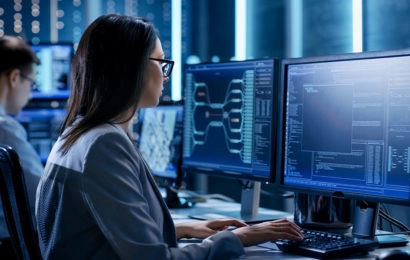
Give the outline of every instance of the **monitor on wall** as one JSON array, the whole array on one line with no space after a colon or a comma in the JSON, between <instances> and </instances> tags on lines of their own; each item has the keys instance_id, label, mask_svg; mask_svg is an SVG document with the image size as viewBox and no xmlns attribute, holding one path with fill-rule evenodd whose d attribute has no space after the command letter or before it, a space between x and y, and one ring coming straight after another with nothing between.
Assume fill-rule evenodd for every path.
<instances>
[{"instance_id":1,"label":"monitor on wall","mask_svg":"<svg viewBox=\"0 0 410 260\"><path fill-rule=\"evenodd\" d=\"M410 205L410 69L410 50L405 50L361 53L321 57L285 59L281 63L281 83L283 106L280 118L280 140L278 144L278 179L283 189L297 192L323 195L354 200L358 208L354 208L353 229L359 233L374 235L379 202L384 202L397 204ZM369 215L363 223L360 214ZM368 212L363 211L363 205L368 206ZM365 230L358 230L361 226Z\"/></svg>"},{"instance_id":2,"label":"monitor on wall","mask_svg":"<svg viewBox=\"0 0 410 260\"><path fill-rule=\"evenodd\" d=\"M32 98L19 114L14 116L26 129L28 136L28 141L33 145L41 159L41 161L45 164L52 147L59 136L60 128L66 115L66 102L69 96L69 78L71 62L74 52L73 43L42 43L37 45L29 45L40 60L40 65L37 66L36 85L32 92Z\"/></svg>"},{"instance_id":3,"label":"monitor on wall","mask_svg":"<svg viewBox=\"0 0 410 260\"><path fill-rule=\"evenodd\" d=\"M67 99L69 95L69 83L71 63L74 52L73 43L41 43L36 45L32 44L30 46L40 60L41 64L37 67L36 86L33 90L33 99Z\"/></svg>"}]
</instances>

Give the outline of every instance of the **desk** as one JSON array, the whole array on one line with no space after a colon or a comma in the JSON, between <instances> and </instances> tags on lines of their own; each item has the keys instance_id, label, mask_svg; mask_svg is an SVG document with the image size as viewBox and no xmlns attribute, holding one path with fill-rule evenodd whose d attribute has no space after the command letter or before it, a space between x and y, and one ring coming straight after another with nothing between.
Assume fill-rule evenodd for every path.
<instances>
[{"instance_id":1,"label":"desk","mask_svg":"<svg viewBox=\"0 0 410 260\"><path fill-rule=\"evenodd\" d=\"M201 219L201 217L206 217L206 219L211 219L232 217L238 219L242 219L240 215L241 207L239 203L225 201L217 199L209 199L204 203L196 203L194 207L190 208L182 209L172 209L170 210L175 223L182 222L193 219L192 216L197 216L197 219ZM258 212L258 216L253 219L253 221L258 222L276 219L287 218L289 219L294 217L291 213L275 210L263 208L259 208Z\"/></svg>"},{"instance_id":2,"label":"desk","mask_svg":"<svg viewBox=\"0 0 410 260\"><path fill-rule=\"evenodd\" d=\"M297 260L301 260L316 259L303 256L295 255L284 253L276 249L268 249L267 247L259 246L253 246L251 247L245 248L246 255L243 259L263 260L270 259L278 259L285 260L290 259ZM410 251L410 245L403 247L387 248L377 249L368 253L367 255L354 256L350 257L345 257L341 259L359 260L360 259L370 259L374 260L378 256L385 252L396 249L401 248L399 249L404 249Z\"/></svg>"},{"instance_id":3,"label":"desk","mask_svg":"<svg viewBox=\"0 0 410 260\"><path fill-rule=\"evenodd\" d=\"M183 209L172 209L170 210L176 224L177 223L189 221L194 221L188 216L193 215L218 212L214 215L216 216L225 213L228 214L233 211L240 212L240 203L235 203L212 199L210 199L204 203L197 203L193 208ZM302 256L289 254L281 252L272 242L245 248L246 255L243 259L265 260L268 259L298 259L302 260L311 259L315 259ZM355 256L344 258L342 259L376 259L377 256L385 252L399 248L398 246L394 248L387 248L379 249L370 252L366 255ZM285 212L261 208L259 211L265 214L280 215L285 216L289 219L293 219L293 215L289 213ZM410 251L410 244L401 248Z\"/></svg>"}]
</instances>

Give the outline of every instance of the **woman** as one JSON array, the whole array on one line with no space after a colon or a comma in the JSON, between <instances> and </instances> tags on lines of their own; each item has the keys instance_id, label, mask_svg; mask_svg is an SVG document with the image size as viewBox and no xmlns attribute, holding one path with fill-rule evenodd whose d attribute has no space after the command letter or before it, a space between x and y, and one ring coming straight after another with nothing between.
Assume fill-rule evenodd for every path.
<instances>
[{"instance_id":1,"label":"woman","mask_svg":"<svg viewBox=\"0 0 410 260\"><path fill-rule=\"evenodd\" d=\"M141 18L111 14L100 17L89 26L81 39L73 61L71 79L72 85L67 117L63 125L61 136L54 146L47 163L45 171L38 187L36 209L41 250L44 258L99 259L224 259L240 256L244 252L243 247L279 238L302 239L298 226L288 221L284 220L248 226L239 221L230 219L214 221L192 222L175 226L147 165L128 134L131 119L138 108L157 106L164 84L168 81L173 65L172 61L163 60L164 56L160 41L152 24ZM202 243L178 248L177 239L190 237L205 238ZM240 227L231 232L224 230L229 226Z\"/></svg>"}]
</instances>

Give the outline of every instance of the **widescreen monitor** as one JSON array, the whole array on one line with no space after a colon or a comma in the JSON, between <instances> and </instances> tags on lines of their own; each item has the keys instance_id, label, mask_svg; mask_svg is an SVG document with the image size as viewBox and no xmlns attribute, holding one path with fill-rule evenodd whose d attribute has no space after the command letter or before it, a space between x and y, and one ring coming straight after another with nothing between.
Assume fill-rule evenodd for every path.
<instances>
[{"instance_id":1,"label":"widescreen monitor","mask_svg":"<svg viewBox=\"0 0 410 260\"><path fill-rule=\"evenodd\" d=\"M32 44L30 46L40 60L41 64L37 67L36 86L33 90L33 99L43 98L54 99L67 99L69 95L69 78L72 58L74 54L73 43L41 43L36 45Z\"/></svg>"},{"instance_id":2,"label":"widescreen monitor","mask_svg":"<svg viewBox=\"0 0 410 260\"><path fill-rule=\"evenodd\" d=\"M321 57L284 59L281 66L282 76L281 84L283 103L281 118L281 141L278 149L280 186L289 191L318 194L368 202L377 205L381 202L410 205L410 69L410 50L360 53ZM370 230L374 232L374 223ZM376 206L374 213L378 214Z\"/></svg>"},{"instance_id":3,"label":"widescreen monitor","mask_svg":"<svg viewBox=\"0 0 410 260\"><path fill-rule=\"evenodd\" d=\"M273 174L272 168L276 154L271 148L275 140L276 119L275 72L276 67L274 59L262 59L260 60L234 61L219 63L207 63L186 65L184 69L184 104L185 108L183 158L183 169L189 172L197 172L239 179L267 181L274 181L275 174Z\"/></svg>"},{"instance_id":4,"label":"widescreen monitor","mask_svg":"<svg viewBox=\"0 0 410 260\"><path fill-rule=\"evenodd\" d=\"M284 217L284 215L263 215L258 211L261 182L275 182L275 159L277 110L278 102L276 93L277 81L276 76L277 60L272 58L214 63L189 64L184 66L184 129L182 167L186 173L199 173L235 179L242 183L241 206L240 212L222 212L223 216L235 217L249 222L266 220Z\"/></svg>"}]
</instances>

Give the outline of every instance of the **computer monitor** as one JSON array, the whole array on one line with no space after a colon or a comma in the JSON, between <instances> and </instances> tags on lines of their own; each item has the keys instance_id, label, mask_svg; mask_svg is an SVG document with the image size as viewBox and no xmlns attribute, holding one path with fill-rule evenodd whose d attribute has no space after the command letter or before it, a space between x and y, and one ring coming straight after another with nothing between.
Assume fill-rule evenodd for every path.
<instances>
[{"instance_id":1,"label":"computer monitor","mask_svg":"<svg viewBox=\"0 0 410 260\"><path fill-rule=\"evenodd\" d=\"M215 63L187 64L184 68L184 109L185 117L182 167L186 173L201 173L248 181L252 183L243 188L241 218L246 220L257 217L257 211L259 204L260 182L274 182L275 149L271 149L276 143L276 123L277 101L276 90L276 75L277 61L273 59L254 59L256 60L234 61Z\"/></svg>"},{"instance_id":2,"label":"computer monitor","mask_svg":"<svg viewBox=\"0 0 410 260\"><path fill-rule=\"evenodd\" d=\"M66 115L66 109L63 107L58 107L54 108L48 107L42 107L44 108L25 109L19 114L14 118L21 123L26 130L28 137L28 141L32 144L34 148L37 152L43 164L45 164L48 158L50 152L59 135L60 129L64 119Z\"/></svg>"},{"instance_id":3,"label":"computer monitor","mask_svg":"<svg viewBox=\"0 0 410 260\"><path fill-rule=\"evenodd\" d=\"M34 52L35 52L41 63L37 68L38 73L36 77L36 86L33 90L33 99L45 98L67 99L69 95L69 79L71 63L74 52L73 43L41 43L36 45L32 44L30 46Z\"/></svg>"},{"instance_id":4,"label":"computer monitor","mask_svg":"<svg viewBox=\"0 0 410 260\"><path fill-rule=\"evenodd\" d=\"M410 69L410 50L360 53L320 57L285 59L281 62L281 84L283 104L282 114L279 118L281 129L279 131L281 140L278 144L278 179L281 187L288 191L350 199L355 202L353 222L353 230L356 234L375 235L378 207L379 203L384 202L397 204L410 205ZM364 205L368 206L365 211Z\"/></svg>"},{"instance_id":5,"label":"computer monitor","mask_svg":"<svg viewBox=\"0 0 410 260\"><path fill-rule=\"evenodd\" d=\"M183 180L183 173L181 170L183 123L183 106L181 102L167 102L163 101L157 107L139 109L136 123L134 125L134 132L137 133L137 144L142 155L150 167L159 185L166 188L166 202L170 208L188 207L193 206L192 202L179 198L177 192L181 185Z\"/></svg>"}]
</instances>

